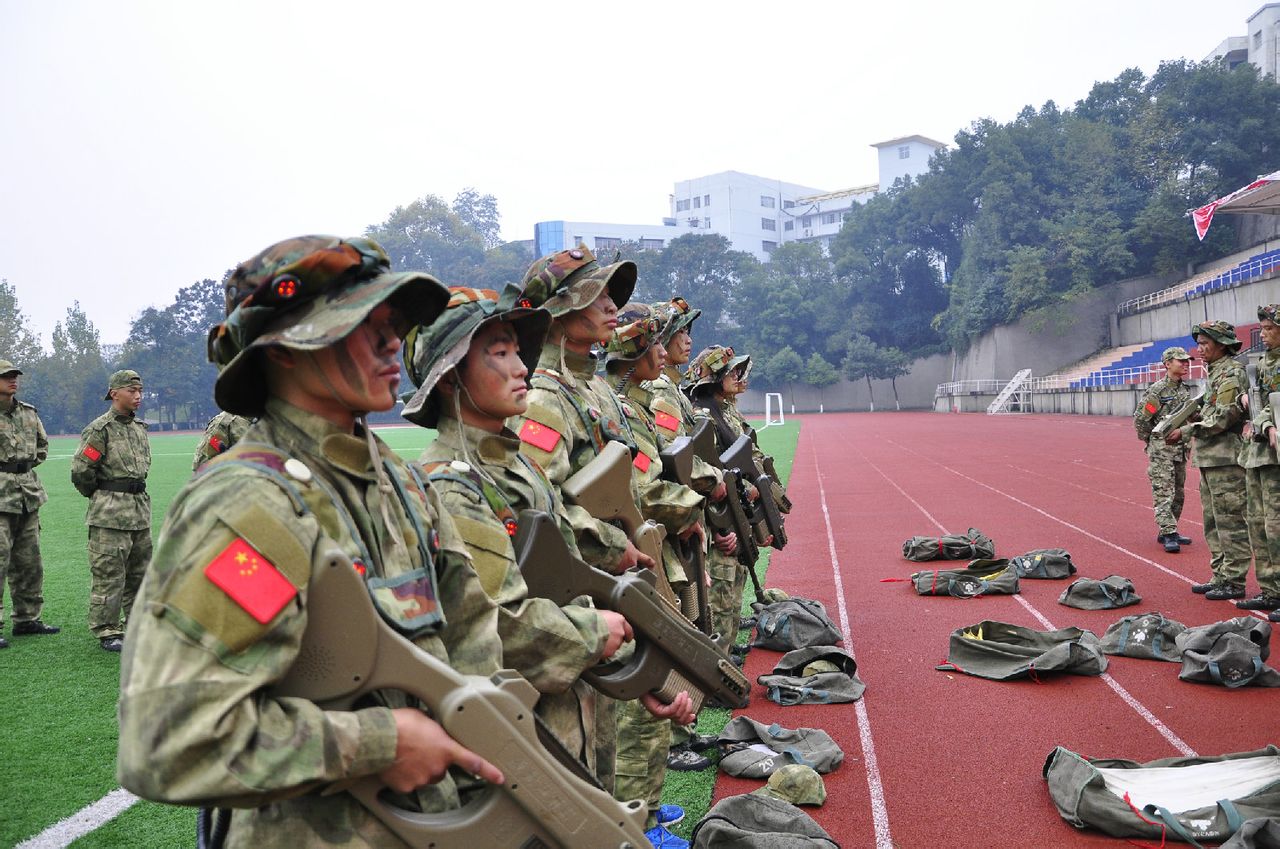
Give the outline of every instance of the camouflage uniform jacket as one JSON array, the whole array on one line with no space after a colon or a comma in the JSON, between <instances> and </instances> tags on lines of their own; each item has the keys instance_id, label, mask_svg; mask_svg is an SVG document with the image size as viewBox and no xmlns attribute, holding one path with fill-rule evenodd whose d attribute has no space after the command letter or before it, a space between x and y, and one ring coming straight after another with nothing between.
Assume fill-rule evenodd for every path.
<instances>
[{"instance_id":1,"label":"camouflage uniform jacket","mask_svg":"<svg viewBox=\"0 0 1280 849\"><path fill-rule=\"evenodd\" d=\"M1183 381L1175 381L1166 376L1150 386L1139 401L1134 413L1133 421L1138 438L1146 444L1148 457L1154 459L1158 457L1176 462L1184 459L1189 436L1184 429L1183 437L1177 445L1168 445L1161 439L1151 440L1152 429L1163 418L1182 406L1192 396L1189 388Z\"/></svg>"},{"instance_id":2,"label":"camouflage uniform jacket","mask_svg":"<svg viewBox=\"0 0 1280 849\"><path fill-rule=\"evenodd\" d=\"M78 491L91 501L85 518L88 525L125 530L142 530L150 527L151 518L150 494L100 490L101 482L124 480L145 481L152 463L146 425L132 413L120 414L110 409L83 429L79 448L71 461L71 480Z\"/></svg>"},{"instance_id":3,"label":"camouflage uniform jacket","mask_svg":"<svg viewBox=\"0 0 1280 849\"><path fill-rule=\"evenodd\" d=\"M1244 415L1239 403L1239 395L1247 386L1245 371L1232 357L1225 356L1209 365L1204 396L1201 402L1199 421L1185 426L1183 430L1192 434L1194 450L1193 465L1199 468L1236 465L1241 445L1240 433Z\"/></svg>"},{"instance_id":4,"label":"camouflage uniform jacket","mask_svg":"<svg viewBox=\"0 0 1280 849\"><path fill-rule=\"evenodd\" d=\"M412 702L400 691L380 691L357 711L328 711L305 699L276 696L270 689L294 664L306 625L308 582L335 546L366 567L371 594L381 612L426 652L465 673L491 675L500 656L495 610L469 566L469 555L435 492L421 486L408 464L376 440L383 465L401 493L385 505L405 545L396 545L382 519L383 501L365 440L276 399L269 399L265 414L236 447L207 464L173 499L138 598L122 660L117 772L120 783L146 798L173 803L235 807L228 847L402 846L400 841L349 795L316 792L345 779L378 773L393 763L397 737L392 709ZM207 578L205 569L230 552L239 539L272 564L297 593L264 625ZM457 782L453 774L398 801L434 812L458 805ZM445 628L434 630L429 586L433 574ZM424 563L424 548L435 564Z\"/></svg>"},{"instance_id":5,"label":"camouflage uniform jacket","mask_svg":"<svg viewBox=\"0 0 1280 849\"><path fill-rule=\"evenodd\" d=\"M195 453L192 468L193 472L210 459L224 452L242 439L252 423L250 419L224 411L217 414L209 421Z\"/></svg>"},{"instance_id":6,"label":"camouflage uniform jacket","mask_svg":"<svg viewBox=\"0 0 1280 849\"><path fill-rule=\"evenodd\" d=\"M1264 425L1271 423L1273 413L1269 401L1270 392L1280 391L1280 348L1266 350L1258 362L1258 371L1259 393L1263 401L1262 409L1254 412L1252 423L1255 433L1265 436ZM1264 466L1280 464L1276 451L1271 448L1268 441L1244 441L1239 458L1239 464L1245 468L1256 468Z\"/></svg>"},{"instance_id":7,"label":"camouflage uniform jacket","mask_svg":"<svg viewBox=\"0 0 1280 849\"><path fill-rule=\"evenodd\" d=\"M669 442L680 436L689 435L696 425L696 415L694 405L679 389L680 374L672 367L667 367L657 379L643 382L642 387L652 393L653 400L649 408L653 416L660 435L665 442ZM706 496L723 480L722 470L695 456L693 463L693 488Z\"/></svg>"},{"instance_id":8,"label":"camouflage uniform jacket","mask_svg":"<svg viewBox=\"0 0 1280 849\"><path fill-rule=\"evenodd\" d=\"M30 463L32 467L24 472L0 472L0 512L11 513L34 512L47 501L47 495L33 468L45 461L48 455L48 442L45 430L34 406L14 398L12 406L6 411L0 412L0 465L14 463Z\"/></svg>"},{"instance_id":9,"label":"camouflage uniform jacket","mask_svg":"<svg viewBox=\"0 0 1280 849\"><path fill-rule=\"evenodd\" d=\"M480 465L513 519L524 509L536 509L561 518L569 541L573 540L559 497L526 457L522 463L519 440L507 429L497 435L462 423L451 416L442 416L438 424L438 435L419 458L470 551L473 567L484 589L499 607L498 626L503 648L503 665L517 670L542 693L566 691L581 674L600 660L609 633L601 617L591 608L572 604L562 608L544 598L529 598L507 527L468 474L467 463ZM464 465L462 469L451 468L450 461Z\"/></svg>"},{"instance_id":10,"label":"camouflage uniform jacket","mask_svg":"<svg viewBox=\"0 0 1280 849\"><path fill-rule=\"evenodd\" d=\"M563 352L568 374L560 374L560 345L548 344L543 347L528 397L528 409L523 417L513 417L511 427L520 435L522 452L541 467L557 490L566 480L597 456L605 441L613 439L631 440L619 403L603 379L595 374L596 359L569 351ZM626 534L611 525L592 518L583 507L564 505L584 560L607 571L616 572L627 543ZM639 498L633 485L633 497Z\"/></svg>"}]
</instances>

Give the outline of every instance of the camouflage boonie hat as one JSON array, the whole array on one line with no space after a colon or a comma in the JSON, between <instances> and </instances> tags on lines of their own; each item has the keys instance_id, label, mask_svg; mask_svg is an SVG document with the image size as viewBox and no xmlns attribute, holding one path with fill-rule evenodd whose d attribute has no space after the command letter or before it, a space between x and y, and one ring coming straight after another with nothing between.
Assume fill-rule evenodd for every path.
<instances>
[{"instance_id":1,"label":"camouflage boonie hat","mask_svg":"<svg viewBox=\"0 0 1280 849\"><path fill-rule=\"evenodd\" d=\"M108 390L103 400L111 400L111 392L118 389L135 386L141 389L143 384L140 376L137 371L125 369L116 371L110 375Z\"/></svg>"},{"instance_id":2,"label":"camouflage boonie hat","mask_svg":"<svg viewBox=\"0 0 1280 849\"><path fill-rule=\"evenodd\" d=\"M521 359L531 374L534 370L552 317L544 309L511 308L519 293L515 286L508 286L501 296L493 290L462 287L450 287L451 296L443 313L432 324L416 326L406 334L403 359L410 378L418 388L408 400L402 412L403 417L416 424L434 428L439 420L441 395L434 390L442 377L455 367L468 353L471 341L480 328L491 321L508 321L514 326Z\"/></svg>"},{"instance_id":3,"label":"camouflage boonie hat","mask_svg":"<svg viewBox=\"0 0 1280 849\"><path fill-rule=\"evenodd\" d=\"M542 257L534 262L527 271L520 287L521 295L516 305L528 308L542 307L556 317L585 308L595 301L606 286L612 299L619 309L627 303L634 289L637 277L637 268L634 262L624 261L602 266L586 246L580 244L577 248L559 251Z\"/></svg>"},{"instance_id":4,"label":"camouflage boonie hat","mask_svg":"<svg viewBox=\"0 0 1280 849\"><path fill-rule=\"evenodd\" d=\"M1228 352L1233 354L1237 352L1243 343L1235 335L1234 325L1222 320L1201 322L1192 327L1192 335L1193 339L1204 336L1224 346Z\"/></svg>"},{"instance_id":5,"label":"camouflage boonie hat","mask_svg":"<svg viewBox=\"0 0 1280 849\"><path fill-rule=\"evenodd\" d=\"M618 325L606 348L607 361L628 360L637 360L644 356L654 344L660 341L662 325L651 306L644 304L637 304L628 307L618 315Z\"/></svg>"},{"instance_id":6,"label":"camouflage boonie hat","mask_svg":"<svg viewBox=\"0 0 1280 849\"><path fill-rule=\"evenodd\" d=\"M675 297L669 301L652 305L655 313L663 324L661 335L661 340L665 346L679 331L690 327L701 314L701 310L691 308L683 297Z\"/></svg>"},{"instance_id":7,"label":"camouflage boonie hat","mask_svg":"<svg viewBox=\"0 0 1280 849\"><path fill-rule=\"evenodd\" d=\"M23 374L25 373L10 361L6 360L0 360L0 376L5 376L11 374Z\"/></svg>"},{"instance_id":8,"label":"camouflage boonie hat","mask_svg":"<svg viewBox=\"0 0 1280 849\"><path fill-rule=\"evenodd\" d=\"M1162 354L1161 362L1166 363L1172 360L1190 361L1192 359L1188 352L1182 346L1173 346L1165 349Z\"/></svg>"},{"instance_id":9,"label":"camouflage boonie hat","mask_svg":"<svg viewBox=\"0 0 1280 849\"><path fill-rule=\"evenodd\" d=\"M209 331L208 358L222 369L215 383L215 400L224 411L254 417L263 413L267 392L264 373L257 361L257 351L272 345L302 351L319 350L343 340L377 307L392 298L409 322L426 325L436 318L448 300L448 290L430 275L416 272L391 273L388 255L371 239L312 235L285 240L269 247L237 267L226 284L229 313L226 320Z\"/></svg>"},{"instance_id":10,"label":"camouflage boonie hat","mask_svg":"<svg viewBox=\"0 0 1280 849\"><path fill-rule=\"evenodd\" d=\"M683 384L686 391L691 391L699 386L717 383L725 377L733 368L744 367L744 375L750 372L751 360L750 355L737 355L732 347L718 346L713 345L698 353L691 362L685 374Z\"/></svg>"},{"instance_id":11,"label":"camouflage boonie hat","mask_svg":"<svg viewBox=\"0 0 1280 849\"><path fill-rule=\"evenodd\" d=\"M1261 320L1266 320L1270 321L1274 324L1280 325L1280 304L1272 304L1268 305L1259 305L1257 312L1257 317Z\"/></svg>"},{"instance_id":12,"label":"camouflage boonie hat","mask_svg":"<svg viewBox=\"0 0 1280 849\"><path fill-rule=\"evenodd\" d=\"M788 802L794 805L809 805L820 806L826 801L826 791L822 776L811 767L803 764L787 764L778 769L770 775L766 785L752 792L753 794L771 796Z\"/></svg>"}]
</instances>

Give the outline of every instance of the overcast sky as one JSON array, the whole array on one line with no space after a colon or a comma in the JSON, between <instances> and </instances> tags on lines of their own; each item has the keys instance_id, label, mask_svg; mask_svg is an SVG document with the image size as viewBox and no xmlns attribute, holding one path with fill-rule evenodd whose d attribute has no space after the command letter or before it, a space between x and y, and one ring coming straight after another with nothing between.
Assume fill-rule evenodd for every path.
<instances>
[{"instance_id":1,"label":"overcast sky","mask_svg":"<svg viewBox=\"0 0 1280 849\"><path fill-rule=\"evenodd\" d=\"M311 231L351 236L426 193L449 199L466 186L497 197L506 239L530 239L535 221L555 219L659 224L674 182L727 169L833 190L876 181L874 142L915 133L946 141L979 117L1008 122L1023 106L1053 100L1064 109L1128 66L1152 73L1162 59L1200 59L1228 36L1241 36L1262 0L993 0L889 2L801 2L492 3L423 0L152 2L129 0L0 0L0 275L16 287L20 306L44 341L77 299L108 343L122 342L140 309L169 304L178 288L225 271L275 240Z\"/></svg>"}]
</instances>

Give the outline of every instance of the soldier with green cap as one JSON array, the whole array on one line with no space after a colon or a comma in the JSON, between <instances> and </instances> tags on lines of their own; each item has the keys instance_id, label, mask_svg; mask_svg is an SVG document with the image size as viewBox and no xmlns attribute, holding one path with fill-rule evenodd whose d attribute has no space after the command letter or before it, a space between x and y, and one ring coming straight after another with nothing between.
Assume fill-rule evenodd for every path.
<instances>
[{"instance_id":1,"label":"soldier with green cap","mask_svg":"<svg viewBox=\"0 0 1280 849\"><path fill-rule=\"evenodd\" d=\"M1192 327L1192 335L1208 368L1205 391L1201 403L1198 420L1170 432L1165 439L1167 444L1176 445L1188 434L1193 438L1194 462L1201 475L1199 490L1203 507L1205 540L1210 551L1212 576L1209 581L1193 585L1192 591L1212 600L1240 599L1245 596L1245 582L1252 555L1246 518L1245 470L1238 464L1244 415L1240 402L1240 395L1248 389L1245 371L1233 358L1242 346L1231 323L1219 320L1203 322Z\"/></svg>"},{"instance_id":2,"label":"soldier with green cap","mask_svg":"<svg viewBox=\"0 0 1280 849\"><path fill-rule=\"evenodd\" d=\"M201 439L196 449L192 467L192 471L197 471L204 463L227 450L242 439L252 423L251 419L222 411L208 421Z\"/></svg>"},{"instance_id":3,"label":"soldier with green cap","mask_svg":"<svg viewBox=\"0 0 1280 849\"><path fill-rule=\"evenodd\" d=\"M1244 441L1239 458L1246 475L1247 517L1256 574L1260 590L1255 596L1237 601L1236 606L1241 609L1275 611L1280 609L1280 459L1277 455L1274 412L1269 401L1270 394L1280 389L1280 304L1259 306L1257 313L1264 352L1257 364L1257 384L1263 408L1247 412L1253 419L1246 422L1243 432Z\"/></svg>"},{"instance_id":4,"label":"soldier with green cap","mask_svg":"<svg viewBox=\"0 0 1280 849\"><path fill-rule=\"evenodd\" d=\"M1182 545L1190 544L1191 540L1178 532L1177 525L1183 509L1189 435L1184 432L1178 444L1168 445L1161 439L1151 439L1152 430L1161 419L1182 407L1190 398L1191 392L1184 382L1188 374L1191 357L1184 348L1175 346L1163 350L1162 359L1166 376L1152 384L1140 399L1134 413L1134 424L1138 437L1144 443L1148 462L1148 476L1152 488L1155 518L1159 531L1157 540L1168 553L1177 553Z\"/></svg>"},{"instance_id":5,"label":"soldier with green cap","mask_svg":"<svg viewBox=\"0 0 1280 849\"><path fill-rule=\"evenodd\" d=\"M516 669L541 692L536 711L565 746L596 774L594 735L596 692L579 676L599 662L612 656L631 635L631 627L620 614L582 604L559 606L544 598L530 598L511 542L522 510L538 510L556 518L573 554L578 552L560 496L533 461L520 453L520 440L505 425L506 420L527 410L527 375L536 362L551 317L544 309L512 308L514 290L501 300L493 290L453 287L447 309L435 323L410 330L404 351L405 365L418 390L402 411L409 421L437 430L437 436L419 458L424 473L440 497L472 554L472 564L486 592L499 605L498 626L502 641L504 665ZM669 716L673 709L650 698L647 703L655 710Z\"/></svg>"},{"instance_id":6,"label":"soldier with green cap","mask_svg":"<svg viewBox=\"0 0 1280 849\"><path fill-rule=\"evenodd\" d=\"M41 621L43 573L39 537L39 509L48 498L34 469L48 457L48 440L36 408L18 399L20 369L8 360L0 360L0 629L3 625L3 595L7 576L13 608L13 632L14 636L58 633L60 629ZM8 643L0 633L0 648L8 648Z\"/></svg>"},{"instance_id":7,"label":"soldier with green cap","mask_svg":"<svg viewBox=\"0 0 1280 849\"><path fill-rule=\"evenodd\" d=\"M310 580L339 550L362 576L381 617L425 652L468 674L492 675L501 657L495 609L470 566L470 557L439 498L364 422L367 412L390 410L397 401L402 334L414 325L429 325L449 299L447 289L426 274L390 272L387 254L372 240L307 235L273 245L237 267L228 281L228 318L209 333L210 358L223 367L214 386L219 407L257 420L240 443L206 463L175 497L159 536L155 563L142 584L137 617L126 641L121 676L117 775L121 784L144 798L178 804L232 808L226 845L242 847L401 846L403 842L344 788L353 779L374 775L393 792L392 804L413 811L440 811L459 806L461 792L478 781L503 782L500 770L447 736L414 696L392 689L374 691L349 710L328 710L305 698L282 695L273 688L295 666L308 621Z\"/></svg>"},{"instance_id":8,"label":"soldier with green cap","mask_svg":"<svg viewBox=\"0 0 1280 849\"><path fill-rule=\"evenodd\" d=\"M89 606L89 627L105 651L119 652L137 592L152 555L151 505L145 482L152 462L146 424L136 414L142 402L142 379L136 371L125 369L112 373L104 400L111 401L111 407L82 430L80 444L71 462L71 480L76 489L90 501L86 517L91 584Z\"/></svg>"}]
</instances>

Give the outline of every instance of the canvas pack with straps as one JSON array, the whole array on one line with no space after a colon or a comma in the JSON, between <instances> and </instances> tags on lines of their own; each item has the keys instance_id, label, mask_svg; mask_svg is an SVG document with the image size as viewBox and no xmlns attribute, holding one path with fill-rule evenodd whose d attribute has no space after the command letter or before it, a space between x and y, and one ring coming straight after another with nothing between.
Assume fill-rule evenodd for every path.
<instances>
[{"instance_id":1,"label":"canvas pack with straps","mask_svg":"<svg viewBox=\"0 0 1280 849\"><path fill-rule=\"evenodd\" d=\"M766 689L766 697L780 705L844 703L858 700L865 690L865 685L856 675L857 664L853 657L844 650L834 646L815 646L787 652L776 664L772 674L759 676L758 683Z\"/></svg>"},{"instance_id":2,"label":"canvas pack with straps","mask_svg":"<svg viewBox=\"0 0 1280 849\"><path fill-rule=\"evenodd\" d=\"M798 597L793 597L768 605L752 604L757 615L756 634L752 646L785 652L817 645L829 646L843 641L842 635L819 601Z\"/></svg>"},{"instance_id":3,"label":"canvas pack with straps","mask_svg":"<svg viewBox=\"0 0 1280 849\"><path fill-rule=\"evenodd\" d=\"M843 762L844 754L832 737L824 730L804 727L789 729L777 724L766 724L745 716L738 716L731 720L720 733L717 740L721 750L720 769L731 775L766 779L782 766L797 763L810 767L820 774L830 773Z\"/></svg>"},{"instance_id":4,"label":"canvas pack with straps","mask_svg":"<svg viewBox=\"0 0 1280 849\"><path fill-rule=\"evenodd\" d=\"M1210 624L1187 629L1177 637L1176 644L1181 653L1182 667L1179 676L1180 680L1219 684L1232 689L1248 685L1280 688L1280 673L1263 663L1269 655L1271 624L1247 615Z\"/></svg>"},{"instance_id":5,"label":"canvas pack with straps","mask_svg":"<svg viewBox=\"0 0 1280 849\"><path fill-rule=\"evenodd\" d=\"M1124 576L1111 575L1101 579L1080 578L1070 584L1059 597L1058 603L1079 609L1092 610L1113 609L1140 603L1142 599L1135 591L1132 581Z\"/></svg>"},{"instance_id":6,"label":"canvas pack with straps","mask_svg":"<svg viewBox=\"0 0 1280 849\"><path fill-rule=\"evenodd\" d=\"M839 849L839 845L804 811L784 800L764 795L744 794L723 798L694 826L690 844L698 849L813 849L818 846Z\"/></svg>"},{"instance_id":7,"label":"canvas pack with straps","mask_svg":"<svg viewBox=\"0 0 1280 849\"><path fill-rule=\"evenodd\" d=\"M1101 650L1098 638L1091 632L1074 627L1042 632L1004 622L985 620L974 625L958 629L951 634L947 661L935 668L945 671L954 671L995 680L1004 680L1036 676L1041 673L1054 671L1082 675L1099 675L1107 669L1107 659Z\"/></svg>"},{"instance_id":8,"label":"canvas pack with straps","mask_svg":"<svg viewBox=\"0 0 1280 849\"><path fill-rule=\"evenodd\" d=\"M1167 618L1158 612L1149 612L1125 617L1108 627L1101 640L1102 650L1107 654L1175 662L1181 662L1181 653L1176 644L1176 639L1187 627L1181 623Z\"/></svg>"},{"instance_id":9,"label":"canvas pack with straps","mask_svg":"<svg viewBox=\"0 0 1280 849\"><path fill-rule=\"evenodd\" d=\"M918 595L948 596L966 598L996 594L1015 594L1020 591L1018 573L1006 559L976 559L963 570L924 570L912 574L911 579Z\"/></svg>"},{"instance_id":10,"label":"canvas pack with straps","mask_svg":"<svg viewBox=\"0 0 1280 849\"><path fill-rule=\"evenodd\" d=\"M1019 577L1037 579L1057 579L1066 578L1077 571L1070 554L1066 550L1058 548L1033 550L1008 560L1016 569Z\"/></svg>"},{"instance_id":11,"label":"canvas pack with straps","mask_svg":"<svg viewBox=\"0 0 1280 849\"><path fill-rule=\"evenodd\" d=\"M954 560L970 560L976 558L991 558L995 556L995 543L977 528L970 528L966 534L952 534L939 537L914 536L903 543L903 556L907 559L919 562L941 559Z\"/></svg>"},{"instance_id":12,"label":"canvas pack with straps","mask_svg":"<svg viewBox=\"0 0 1280 849\"><path fill-rule=\"evenodd\" d=\"M1042 771L1049 793L1062 818L1077 828L1094 828L1113 836L1181 840L1199 848L1201 841L1222 841L1234 834L1246 819L1280 816L1280 750L1271 744L1264 749L1216 756L1167 758L1144 763L1120 759L1088 758L1059 746L1049 756Z\"/></svg>"}]
</instances>

